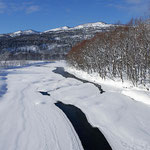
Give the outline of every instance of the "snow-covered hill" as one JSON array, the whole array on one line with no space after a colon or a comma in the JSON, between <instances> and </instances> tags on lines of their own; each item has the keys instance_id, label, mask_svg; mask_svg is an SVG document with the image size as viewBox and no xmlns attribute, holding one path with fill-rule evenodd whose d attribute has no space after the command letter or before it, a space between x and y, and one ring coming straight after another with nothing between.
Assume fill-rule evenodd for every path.
<instances>
[{"instance_id":1,"label":"snow-covered hill","mask_svg":"<svg viewBox=\"0 0 150 150\"><path fill-rule=\"evenodd\" d=\"M23 30L18 31L8 34L9 35L12 37L23 35L38 34L46 33L56 31L61 31L76 30L81 29L94 28L92 29L97 28L106 28L114 25L110 24L108 24L101 22L97 22L95 23L88 23L80 25L74 27L70 27L66 26L61 27L47 30L43 32L39 32L34 30L27 30L21 31ZM0 34L0 36L6 35L4 34Z\"/></svg>"},{"instance_id":2,"label":"snow-covered hill","mask_svg":"<svg viewBox=\"0 0 150 150\"><path fill-rule=\"evenodd\" d=\"M53 31L58 31L65 30L69 30L71 28L67 26L65 26L63 27L52 29L45 31L43 32L45 33Z\"/></svg>"},{"instance_id":3,"label":"snow-covered hill","mask_svg":"<svg viewBox=\"0 0 150 150\"><path fill-rule=\"evenodd\" d=\"M112 26L112 24L108 24L101 22L98 22L94 23L89 23L81 25L79 25L73 28L76 29L89 28L103 28Z\"/></svg>"},{"instance_id":4,"label":"snow-covered hill","mask_svg":"<svg viewBox=\"0 0 150 150\"><path fill-rule=\"evenodd\" d=\"M99 28L106 28L114 25L110 24L108 24L101 22L97 22L95 23L90 23L79 25L74 27L70 27L66 26L58 28L52 29L51 29L43 32L45 33L54 31L58 31L71 30L85 29L92 28L94 29Z\"/></svg>"},{"instance_id":5,"label":"snow-covered hill","mask_svg":"<svg viewBox=\"0 0 150 150\"><path fill-rule=\"evenodd\" d=\"M106 24L101 22L96 22L98 23L89 23L72 27L65 26L63 27L48 30L43 32L39 32L32 30L18 31L13 33L7 34L1 34L0 37L0 53L8 52L12 54L13 53L11 56L13 60L15 56L15 59L47 59L64 58L70 49L76 44L84 40L92 38L96 34L100 32L104 32L110 30L112 30L115 26L110 24ZM35 56L37 58L32 58ZM36 52L37 54L36 56L35 54Z\"/></svg>"},{"instance_id":6,"label":"snow-covered hill","mask_svg":"<svg viewBox=\"0 0 150 150\"><path fill-rule=\"evenodd\" d=\"M22 30L12 33L8 34L12 37L14 37L22 35L26 35L35 34L39 34L39 32L33 30L29 30L21 31Z\"/></svg>"}]
</instances>

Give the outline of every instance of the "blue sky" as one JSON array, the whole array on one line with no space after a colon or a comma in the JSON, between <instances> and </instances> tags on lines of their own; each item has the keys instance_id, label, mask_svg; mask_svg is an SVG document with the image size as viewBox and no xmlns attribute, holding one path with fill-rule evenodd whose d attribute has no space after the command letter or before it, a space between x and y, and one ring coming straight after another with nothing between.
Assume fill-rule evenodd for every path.
<instances>
[{"instance_id":1,"label":"blue sky","mask_svg":"<svg viewBox=\"0 0 150 150\"><path fill-rule=\"evenodd\" d=\"M58 27L64 26L68 26L72 27L77 25L86 23L91 22L96 22L100 21L108 23L114 23L119 20L123 23L127 22L131 17L142 16L150 14L150 0L0 0L0 33L6 33L13 32L18 30L22 30L33 29L39 31L43 31Z\"/></svg>"}]
</instances>

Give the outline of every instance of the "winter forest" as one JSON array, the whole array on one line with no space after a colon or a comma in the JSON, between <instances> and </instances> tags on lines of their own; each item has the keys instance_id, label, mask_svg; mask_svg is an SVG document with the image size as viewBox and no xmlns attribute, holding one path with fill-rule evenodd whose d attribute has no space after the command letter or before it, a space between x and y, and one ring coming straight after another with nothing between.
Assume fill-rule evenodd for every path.
<instances>
[{"instance_id":1,"label":"winter forest","mask_svg":"<svg viewBox=\"0 0 150 150\"><path fill-rule=\"evenodd\" d=\"M77 68L85 71L89 73L96 72L98 73L100 77L104 79L108 77L112 79L116 78L120 78L124 83L124 80L130 80L135 87L141 84L145 85L150 83L150 25L148 20L139 18L141 19L131 19L127 25L119 25L114 29L110 31L98 33L93 39L83 41L72 48L68 55L67 59L69 64Z\"/></svg>"}]
</instances>

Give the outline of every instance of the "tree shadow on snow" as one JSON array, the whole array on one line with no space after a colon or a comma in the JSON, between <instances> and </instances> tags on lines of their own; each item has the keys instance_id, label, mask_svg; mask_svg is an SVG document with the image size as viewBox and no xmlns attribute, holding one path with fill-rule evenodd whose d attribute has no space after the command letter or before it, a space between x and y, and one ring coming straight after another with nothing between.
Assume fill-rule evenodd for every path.
<instances>
[{"instance_id":1,"label":"tree shadow on snow","mask_svg":"<svg viewBox=\"0 0 150 150\"><path fill-rule=\"evenodd\" d=\"M1 71L0 74L0 98L6 93L8 89L7 88L7 84L6 83L8 72L6 71Z\"/></svg>"}]
</instances>

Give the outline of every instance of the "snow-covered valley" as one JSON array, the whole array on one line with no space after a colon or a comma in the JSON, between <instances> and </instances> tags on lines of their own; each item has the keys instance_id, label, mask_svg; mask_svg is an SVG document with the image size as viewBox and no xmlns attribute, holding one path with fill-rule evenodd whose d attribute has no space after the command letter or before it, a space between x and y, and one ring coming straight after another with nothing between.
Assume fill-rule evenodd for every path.
<instances>
[{"instance_id":1,"label":"snow-covered valley","mask_svg":"<svg viewBox=\"0 0 150 150\"><path fill-rule=\"evenodd\" d=\"M55 104L58 100L66 104L70 104L80 108L87 118L89 123L93 126L98 128L104 135L113 150L150 150L150 107L148 100L150 101L150 97L149 92L142 92L142 97L139 89L129 89L123 90L123 88L118 86L114 86L111 84L102 82L101 85L105 92L101 94L98 88L93 83L84 83L81 81L74 78L65 78L60 74L53 72L58 67L63 67L68 71L73 73L80 78L85 79L85 74L78 74L68 69L64 61L36 64L26 67L21 67L10 69L4 69L0 71L0 150L82 150L83 148L82 144L75 130L67 117ZM49 95L42 95L40 91L49 93ZM146 102L143 98L147 97ZM134 97L130 96L134 95Z\"/></svg>"}]
</instances>

